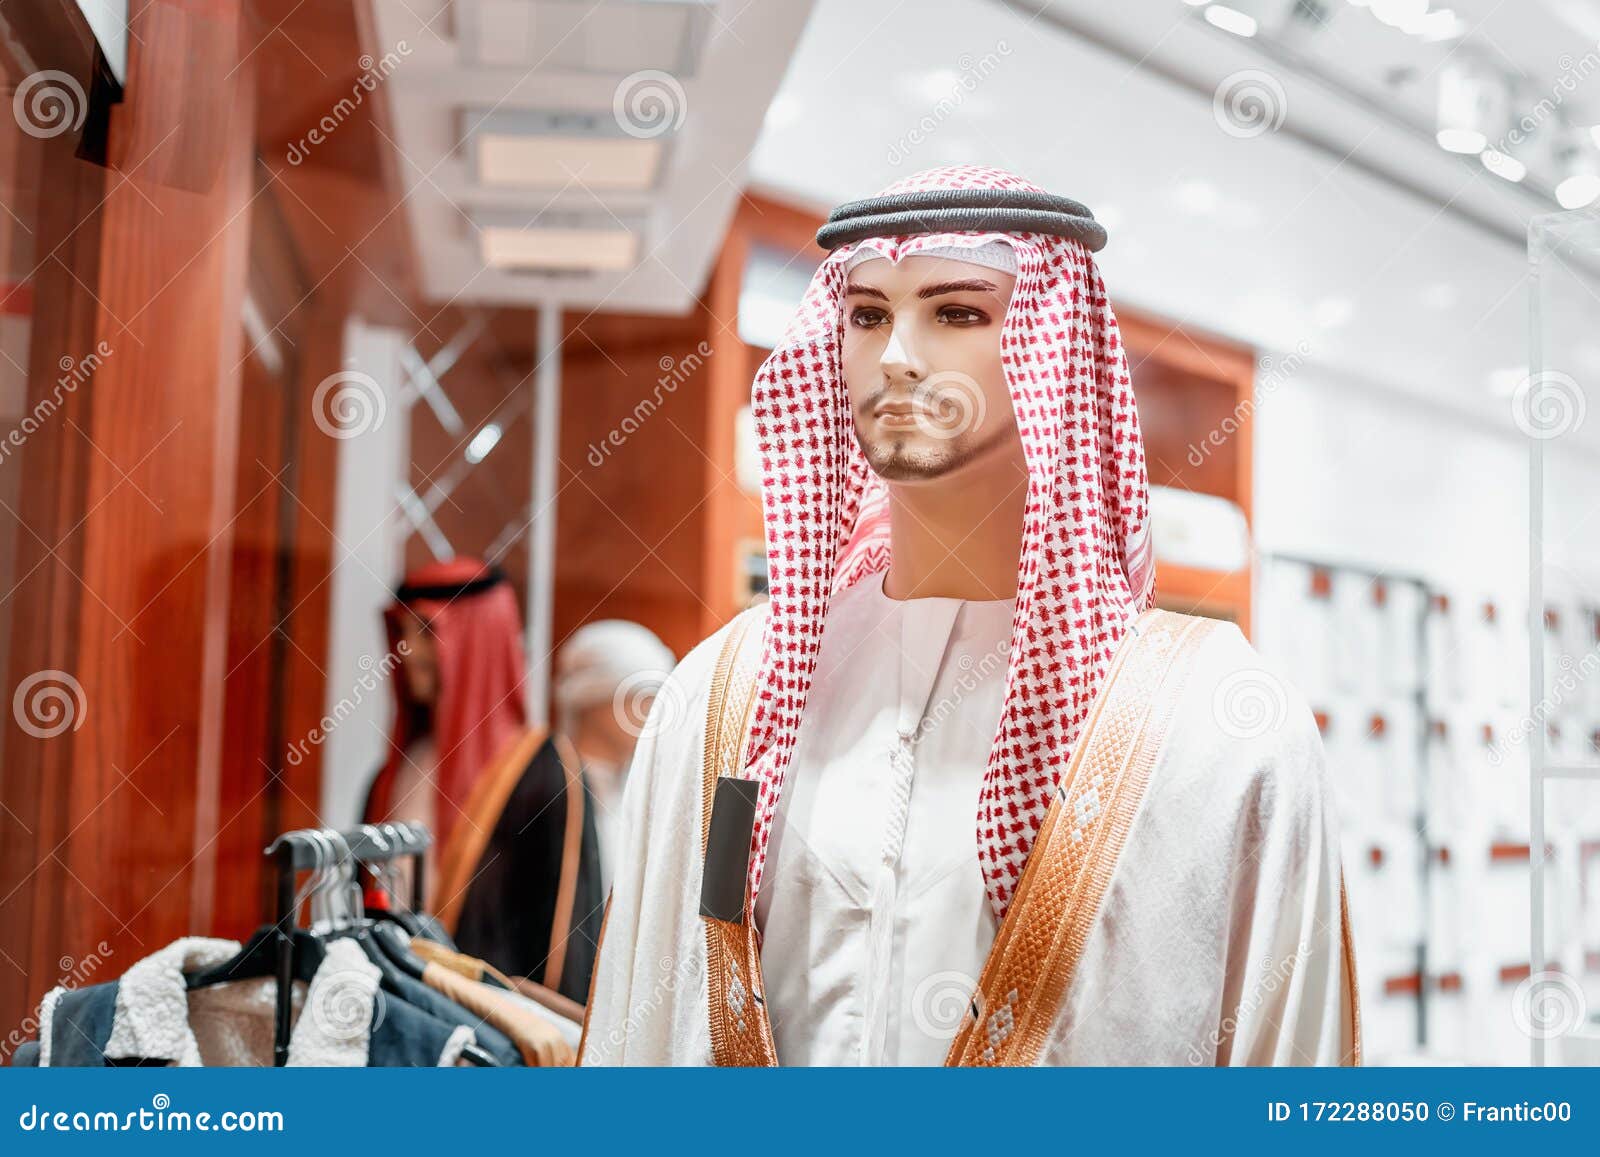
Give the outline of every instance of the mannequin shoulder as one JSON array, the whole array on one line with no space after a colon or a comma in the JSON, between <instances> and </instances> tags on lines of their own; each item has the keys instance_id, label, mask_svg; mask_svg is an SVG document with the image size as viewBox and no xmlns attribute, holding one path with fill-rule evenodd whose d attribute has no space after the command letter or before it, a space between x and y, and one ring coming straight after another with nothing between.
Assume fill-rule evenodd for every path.
<instances>
[{"instance_id":1,"label":"mannequin shoulder","mask_svg":"<svg viewBox=\"0 0 1600 1157\"><path fill-rule=\"evenodd\" d=\"M691 649L676 665L657 691L640 740L640 752L649 752L649 763L674 767L691 761L698 773L699 752L704 742L706 713L716 672L726 644L738 632L742 632L741 653L751 662L759 657L760 630L765 614L764 606L743 611Z\"/></svg>"},{"instance_id":2,"label":"mannequin shoulder","mask_svg":"<svg viewBox=\"0 0 1600 1157\"><path fill-rule=\"evenodd\" d=\"M1275 663L1262 656L1232 623L1215 623L1199 646L1173 712L1163 763L1173 780L1186 780L1213 796L1230 796L1257 806L1302 811L1320 809L1329 790L1323 745L1313 712L1288 675Z\"/></svg>"}]
</instances>

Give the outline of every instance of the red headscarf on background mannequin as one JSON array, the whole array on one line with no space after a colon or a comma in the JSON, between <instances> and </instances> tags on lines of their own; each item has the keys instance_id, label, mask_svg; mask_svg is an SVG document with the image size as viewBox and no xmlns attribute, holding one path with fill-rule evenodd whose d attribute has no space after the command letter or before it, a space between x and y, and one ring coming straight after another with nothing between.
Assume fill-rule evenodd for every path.
<instances>
[{"instance_id":1,"label":"red headscarf on background mannequin","mask_svg":"<svg viewBox=\"0 0 1600 1157\"><path fill-rule=\"evenodd\" d=\"M491 763L527 730L521 621L515 594L508 582L500 581L480 591L439 598L408 598L394 603L384 611L391 655L397 655L403 614L412 613L429 623L436 653L437 691L432 714L437 763L434 773L436 844L444 846L475 782ZM406 751L419 736L413 733L417 712L407 678L398 670L392 681L396 702L395 718L384 765L369 795L367 821L381 820L400 802L390 797ZM460 557L423 566L407 574L402 588L458 587L491 573L483 560Z\"/></svg>"}]
</instances>

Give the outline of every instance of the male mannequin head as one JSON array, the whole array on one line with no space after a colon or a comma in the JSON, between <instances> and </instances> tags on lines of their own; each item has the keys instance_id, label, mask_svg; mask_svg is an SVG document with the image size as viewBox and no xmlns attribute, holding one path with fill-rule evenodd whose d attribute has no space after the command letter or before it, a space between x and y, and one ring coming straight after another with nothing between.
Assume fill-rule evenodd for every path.
<instances>
[{"instance_id":1,"label":"male mannequin head","mask_svg":"<svg viewBox=\"0 0 1600 1157\"><path fill-rule=\"evenodd\" d=\"M782 338L758 372L751 400L762 459L771 606L745 765L763 784L749 873L750 891L759 895L766 846L808 698L831 600L857 582L880 581L887 598L1016 599L1006 696L978 810L980 864L994 911L1003 913L1052 796L1054 753L1069 752L1131 616L1150 604L1154 570L1148 535L1147 482L1135 406L1118 328L1092 255L1106 243L1105 230L1084 206L995 168L950 165L908 176L872 197L839 205L817 235L828 252ZM922 295L935 285L977 277L986 283Z\"/></svg>"},{"instance_id":2,"label":"male mannequin head","mask_svg":"<svg viewBox=\"0 0 1600 1157\"><path fill-rule=\"evenodd\" d=\"M857 442L871 470L888 484L892 559L883 589L892 597L1005 598L1015 593L1027 467L1002 357L1001 332L1017 279L990 250L985 264L944 254L908 256L898 261L870 255L848 267L842 300L841 366ZM1009 259L1011 251L1001 242L997 249Z\"/></svg>"},{"instance_id":3,"label":"male mannequin head","mask_svg":"<svg viewBox=\"0 0 1600 1157\"><path fill-rule=\"evenodd\" d=\"M562 646L556 662L554 684L559 729L571 740L591 775L622 781L658 690L674 666L674 655L653 632L638 624L620 620L602 620L581 626Z\"/></svg>"},{"instance_id":4,"label":"male mannequin head","mask_svg":"<svg viewBox=\"0 0 1600 1157\"><path fill-rule=\"evenodd\" d=\"M995 459L1023 466L1022 446L1001 359L1000 331L1017 278L997 269L945 257L910 256L897 263L876 257L852 267L845 286L842 353L843 369L858 442L875 474L892 484L948 484Z\"/></svg>"}]
</instances>

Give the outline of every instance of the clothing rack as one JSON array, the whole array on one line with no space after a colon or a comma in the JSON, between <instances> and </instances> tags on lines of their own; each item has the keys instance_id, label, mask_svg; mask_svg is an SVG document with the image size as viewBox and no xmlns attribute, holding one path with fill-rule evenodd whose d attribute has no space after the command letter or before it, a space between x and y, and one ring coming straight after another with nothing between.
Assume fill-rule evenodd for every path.
<instances>
[{"instance_id":1,"label":"clothing rack","mask_svg":"<svg viewBox=\"0 0 1600 1157\"><path fill-rule=\"evenodd\" d=\"M264 851L275 860L277 871L277 891L275 920L276 978L276 1000L274 1030L274 1066L281 1067L287 1063L291 1024L292 1000L291 987L294 975L294 937L298 915L297 877L300 871L326 866L330 841L339 845L341 857L363 866L424 854L434 841L426 826L414 823L388 823L369 825L328 835L326 829L300 829L281 834ZM419 862L412 874L413 910L421 911L425 876Z\"/></svg>"}]
</instances>

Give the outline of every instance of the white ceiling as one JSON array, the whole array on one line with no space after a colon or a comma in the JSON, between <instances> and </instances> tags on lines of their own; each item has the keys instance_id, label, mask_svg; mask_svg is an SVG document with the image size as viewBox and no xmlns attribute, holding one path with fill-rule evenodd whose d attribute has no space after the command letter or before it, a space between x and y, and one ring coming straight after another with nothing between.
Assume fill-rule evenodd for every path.
<instances>
[{"instance_id":1,"label":"white ceiling","mask_svg":"<svg viewBox=\"0 0 1600 1157\"><path fill-rule=\"evenodd\" d=\"M436 303L561 304L571 308L678 313L690 309L711 268L746 176L747 162L762 120L810 9L808 1L758 0L741 8L696 0L372 0L363 44L376 61L391 53L396 63L383 81L393 178L401 191L424 293ZM518 124L629 146L641 141L659 143L659 160L571 151L547 163L560 183L542 190L488 186L480 178L471 137L494 128L515 132ZM527 251L516 234L529 227L562 229L541 252L610 253L633 266L621 272L538 272L488 267L483 259L484 229L502 252ZM616 187L658 162L658 178L645 189ZM617 246L609 234L632 233L632 244ZM618 100L643 102L625 114Z\"/></svg>"},{"instance_id":2,"label":"white ceiling","mask_svg":"<svg viewBox=\"0 0 1600 1157\"><path fill-rule=\"evenodd\" d=\"M986 0L929 0L915 4L820 0L765 124L751 169L764 189L822 210L926 167L957 162L993 163L1088 204L1109 225L1110 243L1097 257L1114 299L1272 351L1302 350L1308 365L1449 404L1509 430L1508 400L1491 389L1490 376L1528 363L1528 265L1523 239L1530 216L1557 208L1548 198L1510 184L1371 107L1301 78L1260 54L1257 44L1213 29L1177 0L1009 4ZM1472 10L1485 9L1500 52L1532 69L1565 53L1580 58L1595 45L1551 4L1456 3L1471 25ZM1248 72L1282 88L1280 127L1247 138L1224 130L1211 97L1226 78ZM1585 381L1600 373L1600 325L1573 355ZM1441 61L1450 45L1435 45L1416 57ZM1575 305L1593 317L1600 294ZM1600 100L1600 66L1586 82ZM1587 15L1592 5L1560 5Z\"/></svg>"},{"instance_id":3,"label":"white ceiling","mask_svg":"<svg viewBox=\"0 0 1600 1157\"><path fill-rule=\"evenodd\" d=\"M1554 210L1544 172L1517 186L1434 144L1430 119L1437 72L1452 53L1478 53L1521 80L1520 103L1554 97L1565 116L1600 119L1600 2L1585 0L1448 0L1467 26L1464 38L1423 45L1343 0L1322 0L1331 19L1313 34L1263 21L1261 36L1244 40L1210 26L1179 0L836 0L703 3L698 51L681 60L682 4L637 0L373 0L368 42L377 56L406 39L411 52L385 82L396 167L426 292L437 301L540 304L634 312L685 312L703 289L741 188L752 186L820 211L928 166L964 161L999 165L1089 204L1111 231L1099 261L1115 299L1271 351L1297 350L1317 370L1439 402L1510 431L1506 390L1529 360L1526 230L1531 217ZM567 162L571 180L545 194L484 186L465 140L473 129L520 116L582 114L604 127L625 69L666 69L681 87L682 128L663 135L658 185L637 193L606 187L609 176L636 170L638 157L605 169ZM625 273L530 274L484 267L480 230L548 224L635 231L639 264ZM1244 130L1213 109L1216 96L1242 87L1264 93L1276 127ZM1566 342L1570 372L1588 382L1600 373L1600 338ZM1582 332L1600 298L1574 280L1572 333ZM1284 0L1234 0L1258 12L1282 11ZM598 251L598 243L575 233L569 251ZM1585 428L1600 446L1600 420Z\"/></svg>"}]
</instances>

